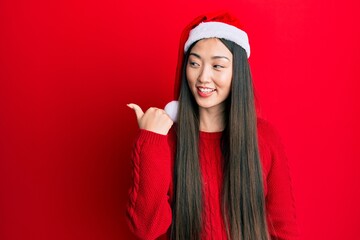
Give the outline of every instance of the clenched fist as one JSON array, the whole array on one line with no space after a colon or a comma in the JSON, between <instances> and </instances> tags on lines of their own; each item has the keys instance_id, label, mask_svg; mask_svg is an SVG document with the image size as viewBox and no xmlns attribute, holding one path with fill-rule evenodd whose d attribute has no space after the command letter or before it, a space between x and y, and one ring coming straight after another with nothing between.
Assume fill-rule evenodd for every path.
<instances>
[{"instance_id":1,"label":"clenched fist","mask_svg":"<svg viewBox=\"0 0 360 240\"><path fill-rule=\"evenodd\" d=\"M127 105L129 107L134 110L137 118L138 124L140 129L144 129L150 131L160 134L164 135L168 135L167 134L173 124L173 122L167 113L162 109L152 107L148 109L145 113L142 110L138 105L132 103Z\"/></svg>"}]
</instances>

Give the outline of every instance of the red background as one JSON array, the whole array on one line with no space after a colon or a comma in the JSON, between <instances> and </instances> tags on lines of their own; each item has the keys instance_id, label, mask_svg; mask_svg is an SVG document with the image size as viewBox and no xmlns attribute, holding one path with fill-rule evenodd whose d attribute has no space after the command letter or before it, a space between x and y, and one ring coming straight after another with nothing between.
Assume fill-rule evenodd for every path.
<instances>
[{"instance_id":1,"label":"red background","mask_svg":"<svg viewBox=\"0 0 360 240\"><path fill-rule=\"evenodd\" d=\"M47 1L1 0L0 8L0 239L133 239L126 226L124 215L131 175L130 151L137 127L134 113L125 106L130 102L136 102L145 109L151 106L162 107L172 98L172 93L178 43L181 30L194 16L209 10L230 9L238 15L249 35L252 51L250 61L262 115L276 126L282 137L290 160L300 229L303 239L359 239L360 194L359 183L360 147L357 139L359 135L360 46L359 5L357 0L329 1L295 0L220 1L188 1L174 2L132 1L128 3L113 0L95 1Z\"/></svg>"}]
</instances>

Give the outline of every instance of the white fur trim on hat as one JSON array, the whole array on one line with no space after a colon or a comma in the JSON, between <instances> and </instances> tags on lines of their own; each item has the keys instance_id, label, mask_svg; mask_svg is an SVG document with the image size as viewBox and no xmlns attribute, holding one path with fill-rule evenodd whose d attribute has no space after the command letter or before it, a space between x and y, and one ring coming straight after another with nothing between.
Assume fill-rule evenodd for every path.
<instances>
[{"instance_id":1,"label":"white fur trim on hat","mask_svg":"<svg viewBox=\"0 0 360 240\"><path fill-rule=\"evenodd\" d=\"M190 31L189 37L184 46L185 53L193 43L201 39L208 38L223 38L234 42L240 46L245 49L248 59L250 55L250 47L247 34L242 30L234 26L221 22L202 22L197 26Z\"/></svg>"},{"instance_id":2,"label":"white fur trim on hat","mask_svg":"<svg viewBox=\"0 0 360 240\"><path fill-rule=\"evenodd\" d=\"M172 120L173 122L177 122L178 116L178 101L172 101L170 102L166 105L164 109L165 111L169 116Z\"/></svg>"}]
</instances>

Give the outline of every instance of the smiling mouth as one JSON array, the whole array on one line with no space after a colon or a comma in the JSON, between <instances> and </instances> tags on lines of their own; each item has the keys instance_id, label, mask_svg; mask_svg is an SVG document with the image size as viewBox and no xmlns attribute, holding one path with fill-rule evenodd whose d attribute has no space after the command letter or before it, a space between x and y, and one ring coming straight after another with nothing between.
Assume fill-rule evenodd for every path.
<instances>
[{"instance_id":1,"label":"smiling mouth","mask_svg":"<svg viewBox=\"0 0 360 240\"><path fill-rule=\"evenodd\" d=\"M198 90L202 93L210 93L216 91L216 89L209 88L197 87Z\"/></svg>"},{"instance_id":2,"label":"smiling mouth","mask_svg":"<svg viewBox=\"0 0 360 240\"><path fill-rule=\"evenodd\" d=\"M199 96L204 98L209 97L217 90L213 88L199 87L197 87L197 92Z\"/></svg>"}]
</instances>

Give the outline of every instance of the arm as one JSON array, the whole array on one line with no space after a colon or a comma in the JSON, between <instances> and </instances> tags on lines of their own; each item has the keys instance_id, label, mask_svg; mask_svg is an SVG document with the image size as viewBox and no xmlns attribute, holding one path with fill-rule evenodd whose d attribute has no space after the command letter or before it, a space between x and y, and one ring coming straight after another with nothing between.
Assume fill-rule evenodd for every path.
<instances>
[{"instance_id":1,"label":"arm","mask_svg":"<svg viewBox=\"0 0 360 240\"><path fill-rule=\"evenodd\" d=\"M288 160L285 154L284 148L277 133L270 125L266 124L263 130L268 147L269 159L269 167L266 179L267 188L266 205L268 228L272 240L287 240L298 239L298 232L296 220L296 215L295 204L291 182L290 172L288 164Z\"/></svg>"},{"instance_id":2,"label":"arm","mask_svg":"<svg viewBox=\"0 0 360 240\"><path fill-rule=\"evenodd\" d=\"M127 208L127 220L132 232L141 239L155 239L167 232L172 220L172 213L169 201L168 193L171 180L171 167L172 155L168 140L168 136L159 134L145 130L140 129L136 139L132 153L133 169L133 182L130 191L129 200Z\"/></svg>"}]
</instances>

